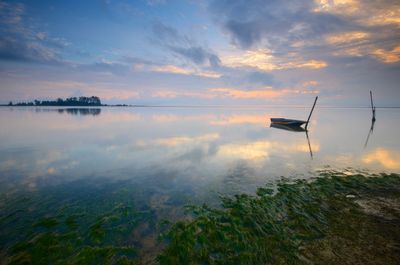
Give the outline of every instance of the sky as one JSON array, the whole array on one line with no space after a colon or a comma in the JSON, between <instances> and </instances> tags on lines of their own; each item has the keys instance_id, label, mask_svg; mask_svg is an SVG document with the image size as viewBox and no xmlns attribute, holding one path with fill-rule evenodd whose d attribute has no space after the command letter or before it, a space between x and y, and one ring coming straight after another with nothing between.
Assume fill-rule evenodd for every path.
<instances>
[{"instance_id":1,"label":"sky","mask_svg":"<svg viewBox=\"0 0 400 265\"><path fill-rule=\"evenodd\" d=\"M321 104L329 106L369 106L369 90L373 91L376 106L400 106L400 1L342 0L305 0L301 1L259 0L148 0L24 1L0 1L0 103L94 95L101 98L103 103L113 104L180 105L311 105L315 96L319 96Z\"/></svg>"}]
</instances>

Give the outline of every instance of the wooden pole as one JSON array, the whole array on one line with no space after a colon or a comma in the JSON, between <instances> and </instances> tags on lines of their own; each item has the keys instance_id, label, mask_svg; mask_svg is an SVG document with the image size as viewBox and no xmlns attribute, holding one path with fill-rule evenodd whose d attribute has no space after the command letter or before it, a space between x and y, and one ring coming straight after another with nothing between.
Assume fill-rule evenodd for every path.
<instances>
[{"instance_id":1,"label":"wooden pole","mask_svg":"<svg viewBox=\"0 0 400 265\"><path fill-rule=\"evenodd\" d=\"M372 110L374 106L373 105L372 91L370 91L370 95L371 105Z\"/></svg>"},{"instance_id":2,"label":"wooden pole","mask_svg":"<svg viewBox=\"0 0 400 265\"><path fill-rule=\"evenodd\" d=\"M372 112L372 120L375 121L375 107L373 103L372 92L371 90L370 93L371 106Z\"/></svg>"},{"instance_id":3,"label":"wooden pole","mask_svg":"<svg viewBox=\"0 0 400 265\"><path fill-rule=\"evenodd\" d=\"M305 130L307 130L308 124L312 114L318 98L318 95L315 99L314 103L308 118L306 123Z\"/></svg>"},{"instance_id":4,"label":"wooden pole","mask_svg":"<svg viewBox=\"0 0 400 265\"><path fill-rule=\"evenodd\" d=\"M309 152L310 152L311 159L313 159L313 155L311 146L309 138L308 132L306 129L306 133L305 131L307 139L309 148Z\"/></svg>"}]
</instances>

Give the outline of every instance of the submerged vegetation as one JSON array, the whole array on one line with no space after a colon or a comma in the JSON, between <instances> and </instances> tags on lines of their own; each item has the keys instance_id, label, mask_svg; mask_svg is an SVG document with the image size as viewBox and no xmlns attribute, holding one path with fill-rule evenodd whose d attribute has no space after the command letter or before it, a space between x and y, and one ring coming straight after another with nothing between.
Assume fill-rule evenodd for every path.
<instances>
[{"instance_id":1,"label":"submerged vegetation","mask_svg":"<svg viewBox=\"0 0 400 265\"><path fill-rule=\"evenodd\" d=\"M395 174L370 177L360 175L348 176L337 172L321 172L321 176L314 181L298 180L292 183L283 180L276 186L258 188L256 197L244 194L222 198L222 209L210 208L206 205L188 207L189 212L193 214L194 219L176 223L163 235L169 245L158 257L159 264L329 264L396 264L400 259L400 199L400 176Z\"/></svg>"},{"instance_id":2,"label":"submerged vegetation","mask_svg":"<svg viewBox=\"0 0 400 265\"><path fill-rule=\"evenodd\" d=\"M133 196L142 192L140 188L125 182L102 185L76 183L22 195L0 195L0 264L216 264L396 264L400 258L400 176L396 174L365 175L359 174L348 174L332 171L321 171L315 179L290 181L285 179L258 189L255 195L243 194L221 198L222 204L218 209L204 205L189 206L187 218L174 223L160 222L163 217L162 204L170 212L182 204L166 206L167 197L152 192L151 200ZM159 234L161 242L154 245ZM166 203L155 203L160 200Z\"/></svg>"},{"instance_id":3,"label":"submerged vegetation","mask_svg":"<svg viewBox=\"0 0 400 265\"><path fill-rule=\"evenodd\" d=\"M146 222L151 219L152 211L137 208L132 199L129 190L121 189L120 185L104 187L92 187L79 183L81 187L72 185L58 189L53 187L52 194L44 191L13 200L1 197L0 236L1 249L0 254L0 264L138 264L139 258L137 248L130 239L132 231L137 230L140 223Z\"/></svg>"}]
</instances>

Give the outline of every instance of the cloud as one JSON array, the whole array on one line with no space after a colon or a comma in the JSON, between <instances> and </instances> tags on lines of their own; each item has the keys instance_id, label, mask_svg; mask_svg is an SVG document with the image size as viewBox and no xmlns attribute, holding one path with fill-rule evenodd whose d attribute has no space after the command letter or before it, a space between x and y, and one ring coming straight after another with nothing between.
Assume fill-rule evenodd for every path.
<instances>
[{"instance_id":1,"label":"cloud","mask_svg":"<svg viewBox=\"0 0 400 265\"><path fill-rule=\"evenodd\" d=\"M185 48L179 47L175 47L171 46L170 49L177 54L183 56L183 57L188 59L194 63L198 65L207 65L215 68L219 66L220 64L220 60L218 56L212 53L207 51L203 48L198 46Z\"/></svg>"},{"instance_id":2,"label":"cloud","mask_svg":"<svg viewBox=\"0 0 400 265\"><path fill-rule=\"evenodd\" d=\"M400 46L398 46L389 51L382 49L374 49L376 50L372 51L372 55L378 59L379 60L385 63L396 63L400 61Z\"/></svg>"},{"instance_id":3,"label":"cloud","mask_svg":"<svg viewBox=\"0 0 400 265\"><path fill-rule=\"evenodd\" d=\"M349 15L354 14L359 10L360 6L360 5L359 1L355 0L315 0L315 6L313 10L315 12L325 12L339 14L345 14Z\"/></svg>"},{"instance_id":4,"label":"cloud","mask_svg":"<svg viewBox=\"0 0 400 265\"><path fill-rule=\"evenodd\" d=\"M327 35L325 39L328 44L334 45L350 43L362 41L368 39L369 35L367 32L359 32L355 31L357 32L350 32L336 33L329 35Z\"/></svg>"},{"instance_id":5,"label":"cloud","mask_svg":"<svg viewBox=\"0 0 400 265\"><path fill-rule=\"evenodd\" d=\"M154 37L160 41L161 41L168 44L175 43L185 42L189 42L189 41L188 37L180 34L176 29L166 25L160 22L157 22L153 24L152 29Z\"/></svg>"},{"instance_id":6,"label":"cloud","mask_svg":"<svg viewBox=\"0 0 400 265\"><path fill-rule=\"evenodd\" d=\"M23 15L25 11L25 7L24 5L20 3L14 4L7 3L2 1L0 1L0 21L3 26L2 27L2 31L9 31L10 28L17 29L19 30L17 31L24 31L24 29L21 25L21 23L23 19Z\"/></svg>"},{"instance_id":7,"label":"cloud","mask_svg":"<svg viewBox=\"0 0 400 265\"><path fill-rule=\"evenodd\" d=\"M227 56L222 58L222 62L226 65L232 67L245 67L254 68L258 70L267 72L275 70L283 70L300 68L317 69L323 68L327 67L327 63L321 60L306 60L304 59L296 53L292 53L285 56L281 56L280 58L276 57L271 50L265 49L259 49L257 50L248 50L241 54L237 55Z\"/></svg>"},{"instance_id":8,"label":"cloud","mask_svg":"<svg viewBox=\"0 0 400 265\"><path fill-rule=\"evenodd\" d=\"M160 22L154 24L152 28L153 32L153 37L158 44L175 54L186 60L199 66L206 66L214 68L219 67L220 61L219 57L214 53L196 44L197 43L188 36L184 34L179 33L176 29L166 25Z\"/></svg>"},{"instance_id":9,"label":"cloud","mask_svg":"<svg viewBox=\"0 0 400 265\"><path fill-rule=\"evenodd\" d=\"M47 48L38 42L27 42L11 38L6 37L0 40L0 60L15 61L35 62L46 63L60 63L61 61L59 54L52 49Z\"/></svg>"},{"instance_id":10,"label":"cloud","mask_svg":"<svg viewBox=\"0 0 400 265\"><path fill-rule=\"evenodd\" d=\"M263 90L251 90L249 91L236 89L228 88L213 88L208 91L220 97L227 97L237 99L250 99L254 98L261 99L267 99L276 98L282 96L283 92L279 91L273 90L270 88Z\"/></svg>"},{"instance_id":11,"label":"cloud","mask_svg":"<svg viewBox=\"0 0 400 265\"><path fill-rule=\"evenodd\" d=\"M268 85L270 86L276 84L277 82L272 74L260 71L250 71L246 76L246 80L251 81L249 82L260 84L266 86L264 85Z\"/></svg>"},{"instance_id":12,"label":"cloud","mask_svg":"<svg viewBox=\"0 0 400 265\"><path fill-rule=\"evenodd\" d=\"M250 22L241 22L232 20L228 20L225 25L226 29L232 33L233 37L233 42L238 45L244 48L248 48L252 46L254 42L255 43L260 41L262 37L262 32L258 30L253 30L259 27L258 26L257 23L252 21Z\"/></svg>"},{"instance_id":13,"label":"cloud","mask_svg":"<svg viewBox=\"0 0 400 265\"><path fill-rule=\"evenodd\" d=\"M400 25L400 5L398 1L383 0L379 1L341 0L290 1L279 1L275 0L266 2L261 0L246 0L232 2L228 0L220 0L211 2L209 9L215 17L214 18L231 37L233 43L242 48L247 49L266 40L269 45L282 44L289 41L300 38L304 40L316 37L317 35L334 33L339 30L347 30L356 28L387 25Z\"/></svg>"},{"instance_id":14,"label":"cloud","mask_svg":"<svg viewBox=\"0 0 400 265\"><path fill-rule=\"evenodd\" d=\"M216 97L213 93L209 93L201 91L191 91L171 90L156 90L151 93L151 96L157 98L167 98L171 99L181 97L199 98L204 99L212 99Z\"/></svg>"},{"instance_id":15,"label":"cloud","mask_svg":"<svg viewBox=\"0 0 400 265\"><path fill-rule=\"evenodd\" d=\"M135 71L149 72L162 73L181 75L185 75L198 76L208 78L220 78L222 75L214 71L208 70L204 70L199 67L191 66L179 66L172 64L163 64L142 60L138 59L133 59L128 61L133 62L131 66L132 70Z\"/></svg>"},{"instance_id":16,"label":"cloud","mask_svg":"<svg viewBox=\"0 0 400 265\"><path fill-rule=\"evenodd\" d=\"M246 90L241 89L237 88L223 87L210 88L206 90L202 91L173 90L157 90L152 92L152 97L167 98L171 98L185 97L207 99L225 99L244 100L248 99L253 100L255 99L268 100L280 98L286 96L295 95L316 94L320 93L320 90L313 88L319 84L315 81L310 81L302 83L298 88L285 88L278 90L276 90L271 87L266 87L262 89Z\"/></svg>"},{"instance_id":17,"label":"cloud","mask_svg":"<svg viewBox=\"0 0 400 265\"><path fill-rule=\"evenodd\" d=\"M373 27L374 26L384 26L391 25L400 26L400 4L398 1L384 0L375 1L359 0L315 0L315 6L313 11L317 13L326 13L333 14L337 16L343 17L361 25Z\"/></svg>"},{"instance_id":18,"label":"cloud","mask_svg":"<svg viewBox=\"0 0 400 265\"><path fill-rule=\"evenodd\" d=\"M168 73L175 74L192 75L204 77L209 78L219 78L221 75L215 72L198 70L194 70L182 68L174 65L162 65L158 66L154 66L149 69L154 72Z\"/></svg>"},{"instance_id":19,"label":"cloud","mask_svg":"<svg viewBox=\"0 0 400 265\"><path fill-rule=\"evenodd\" d=\"M239 65L253 67L266 71L302 68L318 69L323 68L335 61L335 57L368 57L377 59L380 63L394 63L398 61L397 56L398 39L400 27L400 2L388 0L373 1L363 0L350 0L276 1L249 0L235 1L222 0L210 2L209 9L215 21L229 37L236 48L245 50L244 54L236 55L225 55L221 61L234 66ZM296 54L296 59L286 55L291 54Z\"/></svg>"},{"instance_id":20,"label":"cloud","mask_svg":"<svg viewBox=\"0 0 400 265\"><path fill-rule=\"evenodd\" d=\"M326 30L326 27L330 27L340 22L331 17L325 16L318 16L310 17L309 14L313 3L310 1L282 1L274 0L270 1L254 0L244 0L232 2L228 0L213 1L208 8L214 16L215 21L222 26L223 30L227 32L230 36L233 44L243 49L250 49L259 44L268 44L274 46L295 38L304 38L316 31ZM322 23L318 25L312 22L323 19L329 20L328 24Z\"/></svg>"},{"instance_id":21,"label":"cloud","mask_svg":"<svg viewBox=\"0 0 400 265\"><path fill-rule=\"evenodd\" d=\"M60 49L65 47L70 44L63 39L50 37L46 32L36 30L34 25L26 23L27 17L25 13L26 9L23 4L18 4L0 2L0 22L1 26L0 33L0 60L25 62L48 63L63 63Z\"/></svg>"},{"instance_id":22,"label":"cloud","mask_svg":"<svg viewBox=\"0 0 400 265\"><path fill-rule=\"evenodd\" d=\"M321 92L318 90L310 89L303 85L299 88L286 88L278 90L275 90L271 87L266 87L265 89L251 90L244 90L232 88L214 88L208 89L208 92L212 94L216 97L228 98L239 99L273 99L278 98L289 95L310 94L317 94Z\"/></svg>"},{"instance_id":23,"label":"cloud","mask_svg":"<svg viewBox=\"0 0 400 265\"><path fill-rule=\"evenodd\" d=\"M388 49L381 45L385 43L384 35L382 40L377 37L372 37L371 34L364 32L343 32L326 36L325 41L334 48L332 55L342 57L371 57L383 63L390 64L396 63L400 61L400 45L394 46L388 46Z\"/></svg>"},{"instance_id":24,"label":"cloud","mask_svg":"<svg viewBox=\"0 0 400 265\"><path fill-rule=\"evenodd\" d=\"M77 63L76 68L83 70L87 70L99 73L109 73L115 75L124 75L128 74L131 70L131 69L130 65L124 62L114 62L101 59L100 61L88 64L78 64Z\"/></svg>"}]
</instances>

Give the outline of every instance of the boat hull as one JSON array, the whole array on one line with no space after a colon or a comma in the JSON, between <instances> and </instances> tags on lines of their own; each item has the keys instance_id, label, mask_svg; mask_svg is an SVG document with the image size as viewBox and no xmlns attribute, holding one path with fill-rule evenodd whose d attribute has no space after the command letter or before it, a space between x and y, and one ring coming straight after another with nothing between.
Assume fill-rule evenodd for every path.
<instances>
[{"instance_id":1,"label":"boat hull","mask_svg":"<svg viewBox=\"0 0 400 265\"><path fill-rule=\"evenodd\" d=\"M271 123L273 124L277 124L291 126L300 126L306 123L306 121L290 119L280 118L271 118Z\"/></svg>"}]
</instances>

